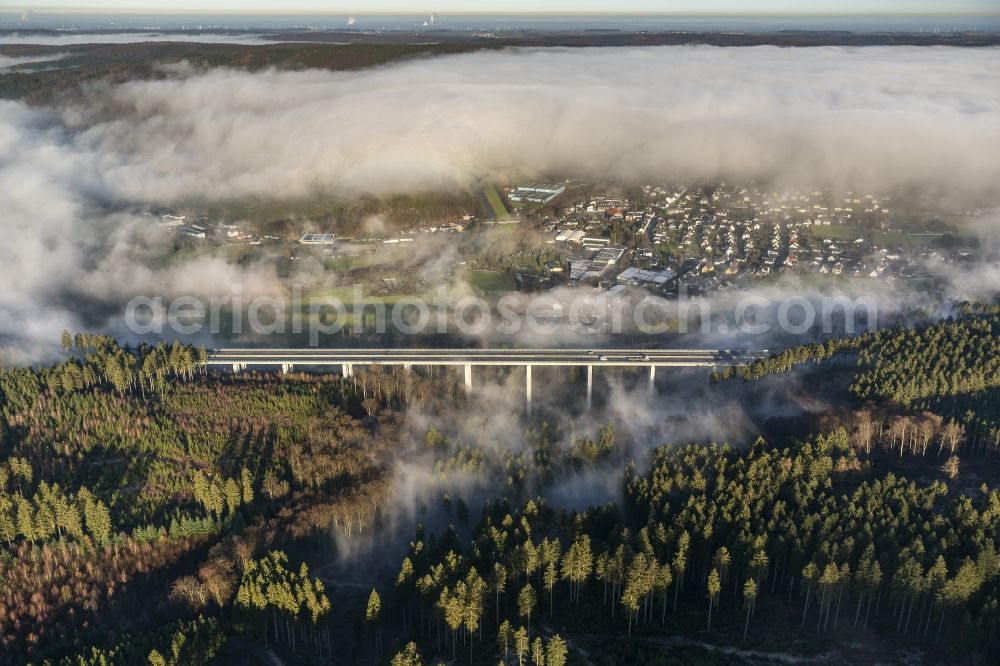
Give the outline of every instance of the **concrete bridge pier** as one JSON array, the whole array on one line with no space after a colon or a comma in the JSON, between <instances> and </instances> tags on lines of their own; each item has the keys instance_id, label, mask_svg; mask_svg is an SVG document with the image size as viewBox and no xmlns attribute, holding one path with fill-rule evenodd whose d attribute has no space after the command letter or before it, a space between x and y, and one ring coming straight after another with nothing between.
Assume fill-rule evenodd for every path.
<instances>
[{"instance_id":1,"label":"concrete bridge pier","mask_svg":"<svg viewBox=\"0 0 1000 666\"><path fill-rule=\"evenodd\" d=\"M655 393L655 382L656 366L651 365L649 368L648 393L651 395Z\"/></svg>"},{"instance_id":2,"label":"concrete bridge pier","mask_svg":"<svg viewBox=\"0 0 1000 666\"><path fill-rule=\"evenodd\" d=\"M464 380L467 391L472 389L472 365L467 363L464 367Z\"/></svg>"},{"instance_id":3,"label":"concrete bridge pier","mask_svg":"<svg viewBox=\"0 0 1000 666\"><path fill-rule=\"evenodd\" d=\"M342 373L343 377L353 377L353 364L348 363L344 363L342 366Z\"/></svg>"},{"instance_id":4,"label":"concrete bridge pier","mask_svg":"<svg viewBox=\"0 0 1000 666\"><path fill-rule=\"evenodd\" d=\"M527 414L528 418L531 418L532 412L532 365L526 365L526 400Z\"/></svg>"},{"instance_id":5,"label":"concrete bridge pier","mask_svg":"<svg viewBox=\"0 0 1000 666\"><path fill-rule=\"evenodd\" d=\"M586 401L587 412L592 410L593 382L593 365L587 365L587 385Z\"/></svg>"},{"instance_id":6,"label":"concrete bridge pier","mask_svg":"<svg viewBox=\"0 0 1000 666\"><path fill-rule=\"evenodd\" d=\"M281 372L284 376L288 374L294 369L294 365L290 363L284 363L281 367Z\"/></svg>"}]
</instances>

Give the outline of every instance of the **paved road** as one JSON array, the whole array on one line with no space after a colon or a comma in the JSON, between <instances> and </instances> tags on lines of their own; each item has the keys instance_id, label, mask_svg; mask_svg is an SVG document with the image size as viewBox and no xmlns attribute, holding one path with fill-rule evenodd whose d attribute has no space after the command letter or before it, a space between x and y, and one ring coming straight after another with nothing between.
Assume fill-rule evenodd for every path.
<instances>
[{"instance_id":1,"label":"paved road","mask_svg":"<svg viewBox=\"0 0 1000 666\"><path fill-rule=\"evenodd\" d=\"M749 361L766 356L768 351L687 349L451 349L218 349L209 353L208 366L268 366L379 365L424 366L430 365L453 366L584 366L588 365L616 367L712 367Z\"/></svg>"}]
</instances>

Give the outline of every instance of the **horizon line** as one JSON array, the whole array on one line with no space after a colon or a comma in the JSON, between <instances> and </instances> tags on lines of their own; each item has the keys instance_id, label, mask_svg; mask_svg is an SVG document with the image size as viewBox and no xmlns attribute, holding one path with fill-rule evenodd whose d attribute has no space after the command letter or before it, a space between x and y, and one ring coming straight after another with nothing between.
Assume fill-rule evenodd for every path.
<instances>
[{"instance_id":1,"label":"horizon line","mask_svg":"<svg viewBox=\"0 0 1000 666\"><path fill-rule=\"evenodd\" d=\"M37 9L0 9L0 13L15 13L51 14L60 13L132 15L139 16L168 14L177 15L286 16L290 15L315 16L422 16L432 14L438 17L493 16L520 17L524 16L553 17L751 17L759 16L794 17L951 17L967 16L974 17L1000 16L1000 10L930 11L922 12L894 11L799 11L791 12L747 11L735 12L713 11L696 12L690 11L667 11L657 12L635 11L606 12L602 11L474 11L446 12L370 11L279 10L266 10L244 11L221 9L203 9L181 10L168 8L150 9L129 9L125 10L108 7L75 8L67 7L48 7Z\"/></svg>"}]
</instances>

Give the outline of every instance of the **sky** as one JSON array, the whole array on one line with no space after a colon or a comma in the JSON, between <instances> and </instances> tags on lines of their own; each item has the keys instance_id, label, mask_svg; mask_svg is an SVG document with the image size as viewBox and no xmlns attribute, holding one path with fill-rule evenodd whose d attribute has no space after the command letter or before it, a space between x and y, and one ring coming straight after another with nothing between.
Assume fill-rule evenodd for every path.
<instances>
[{"instance_id":1,"label":"sky","mask_svg":"<svg viewBox=\"0 0 1000 666\"><path fill-rule=\"evenodd\" d=\"M992 14L1000 11L995 0L959 0L943 3L938 0L674 0L666 2L662 0L503 0L472 1L468 0L290 0L279 2L274 0L152 0L145 2L128 0L0 0L0 9L15 10L149 12L229 12L242 14L263 13L369 14L376 13L422 14L431 12L470 13L679 13L693 14L736 13L792 13L868 14L875 13L902 14L924 13L945 14L987 12Z\"/></svg>"}]
</instances>

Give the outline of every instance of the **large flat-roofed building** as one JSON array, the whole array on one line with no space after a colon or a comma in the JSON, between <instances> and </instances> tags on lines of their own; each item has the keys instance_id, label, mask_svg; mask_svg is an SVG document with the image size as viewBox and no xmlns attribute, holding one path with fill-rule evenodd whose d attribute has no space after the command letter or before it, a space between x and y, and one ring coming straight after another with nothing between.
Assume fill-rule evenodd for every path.
<instances>
[{"instance_id":1,"label":"large flat-roofed building","mask_svg":"<svg viewBox=\"0 0 1000 666\"><path fill-rule=\"evenodd\" d=\"M334 234L306 234L298 241L302 244L309 245L331 245L336 243L336 238Z\"/></svg>"},{"instance_id":2,"label":"large flat-roofed building","mask_svg":"<svg viewBox=\"0 0 1000 666\"><path fill-rule=\"evenodd\" d=\"M191 226L183 226L178 229L178 233L185 236L193 238L202 239L206 239L206 229L193 225Z\"/></svg>"},{"instance_id":3,"label":"large flat-roofed building","mask_svg":"<svg viewBox=\"0 0 1000 666\"><path fill-rule=\"evenodd\" d=\"M582 236L579 241L584 247L596 249L610 245L610 239L596 236Z\"/></svg>"},{"instance_id":4,"label":"large flat-roofed building","mask_svg":"<svg viewBox=\"0 0 1000 666\"><path fill-rule=\"evenodd\" d=\"M164 214L161 219L160 226L164 228L174 229L178 229L186 224L186 216L182 215Z\"/></svg>"},{"instance_id":5,"label":"large flat-roofed building","mask_svg":"<svg viewBox=\"0 0 1000 666\"><path fill-rule=\"evenodd\" d=\"M588 260L575 260L570 262L570 272L569 279L572 281L580 281L588 271L592 263Z\"/></svg>"},{"instance_id":6,"label":"large flat-roofed building","mask_svg":"<svg viewBox=\"0 0 1000 666\"><path fill-rule=\"evenodd\" d=\"M536 203L547 203L565 192L565 184L536 183L518 186L509 196L510 201L526 201Z\"/></svg>"},{"instance_id":7,"label":"large flat-roofed building","mask_svg":"<svg viewBox=\"0 0 1000 666\"><path fill-rule=\"evenodd\" d=\"M594 267L604 272L616 264L621 258L625 251L625 247L613 246L609 246L599 250L592 260Z\"/></svg>"},{"instance_id":8,"label":"large flat-roofed building","mask_svg":"<svg viewBox=\"0 0 1000 666\"><path fill-rule=\"evenodd\" d=\"M571 267L569 279L573 281L598 282L619 262L625 251L624 247L613 246L600 249L590 260L580 260L571 262Z\"/></svg>"},{"instance_id":9,"label":"large flat-roofed building","mask_svg":"<svg viewBox=\"0 0 1000 666\"><path fill-rule=\"evenodd\" d=\"M619 284L624 285L659 288L664 286L676 277L676 272L671 269L666 269L658 271L646 270L634 267L630 267L623 271L617 276L616 280Z\"/></svg>"}]
</instances>

